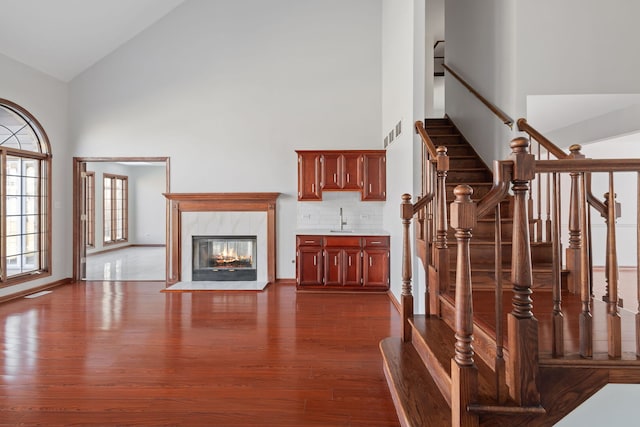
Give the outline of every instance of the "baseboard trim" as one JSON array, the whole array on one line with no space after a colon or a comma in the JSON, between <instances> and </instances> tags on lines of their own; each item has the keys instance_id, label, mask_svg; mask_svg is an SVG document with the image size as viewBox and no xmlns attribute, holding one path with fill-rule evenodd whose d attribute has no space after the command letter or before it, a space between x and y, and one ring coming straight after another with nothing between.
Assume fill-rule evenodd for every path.
<instances>
[{"instance_id":1,"label":"baseboard trim","mask_svg":"<svg viewBox=\"0 0 640 427\"><path fill-rule=\"evenodd\" d=\"M390 289L387 293L389 297L390 300L398 312L399 313L401 313L401 305L400 303L391 290Z\"/></svg>"},{"instance_id":2,"label":"baseboard trim","mask_svg":"<svg viewBox=\"0 0 640 427\"><path fill-rule=\"evenodd\" d=\"M13 294L7 295L0 297L0 304L16 299L18 299L28 295L46 290L49 290L56 287L65 285L73 282L73 278L64 278L50 283L32 288L18 292Z\"/></svg>"}]
</instances>

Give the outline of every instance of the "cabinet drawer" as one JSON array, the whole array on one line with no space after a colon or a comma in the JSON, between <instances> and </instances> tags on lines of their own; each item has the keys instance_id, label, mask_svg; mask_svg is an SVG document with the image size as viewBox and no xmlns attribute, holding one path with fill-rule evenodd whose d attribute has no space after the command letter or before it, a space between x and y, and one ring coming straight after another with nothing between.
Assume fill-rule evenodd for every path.
<instances>
[{"instance_id":1,"label":"cabinet drawer","mask_svg":"<svg viewBox=\"0 0 640 427\"><path fill-rule=\"evenodd\" d=\"M298 235L297 238L297 245L300 246L305 246L303 245L312 246L310 245L317 246L321 246L322 244L323 237L319 235Z\"/></svg>"},{"instance_id":2,"label":"cabinet drawer","mask_svg":"<svg viewBox=\"0 0 640 427\"><path fill-rule=\"evenodd\" d=\"M363 246L371 248L372 247L389 247L389 236L369 236L367 237L363 237Z\"/></svg>"},{"instance_id":3,"label":"cabinet drawer","mask_svg":"<svg viewBox=\"0 0 640 427\"><path fill-rule=\"evenodd\" d=\"M325 236L325 247L360 247L361 242L361 238L357 236Z\"/></svg>"}]
</instances>

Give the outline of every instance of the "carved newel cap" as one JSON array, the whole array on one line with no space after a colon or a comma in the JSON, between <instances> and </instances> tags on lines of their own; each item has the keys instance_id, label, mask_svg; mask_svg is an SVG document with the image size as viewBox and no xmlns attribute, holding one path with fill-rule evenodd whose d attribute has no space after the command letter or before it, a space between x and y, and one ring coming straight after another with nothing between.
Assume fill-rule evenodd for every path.
<instances>
[{"instance_id":1,"label":"carved newel cap","mask_svg":"<svg viewBox=\"0 0 640 427\"><path fill-rule=\"evenodd\" d=\"M517 137L512 140L510 144L510 148L511 148L513 153L517 153L526 152L529 146L529 141L527 138L523 137Z\"/></svg>"},{"instance_id":2,"label":"carved newel cap","mask_svg":"<svg viewBox=\"0 0 640 427\"><path fill-rule=\"evenodd\" d=\"M529 139L522 137L517 137L511 141L510 146L512 151L510 158L514 163L513 181L529 181L535 178L535 156L528 152L529 144Z\"/></svg>"},{"instance_id":3,"label":"carved newel cap","mask_svg":"<svg viewBox=\"0 0 640 427\"><path fill-rule=\"evenodd\" d=\"M436 148L437 154L437 159L436 157L437 162L436 167L438 172L445 172L449 170L449 158L447 155L447 147L443 146L439 146Z\"/></svg>"},{"instance_id":4,"label":"carved newel cap","mask_svg":"<svg viewBox=\"0 0 640 427\"><path fill-rule=\"evenodd\" d=\"M402 200L401 207L401 219L409 221L413 216L413 206L411 203L411 195L406 193L401 196Z\"/></svg>"},{"instance_id":5,"label":"carved newel cap","mask_svg":"<svg viewBox=\"0 0 640 427\"><path fill-rule=\"evenodd\" d=\"M476 203L470 199L474 189L467 185L457 185L454 190L454 194L456 198L450 206L450 219L451 227L457 230L459 229L468 230L475 228L476 224Z\"/></svg>"},{"instance_id":6,"label":"carved newel cap","mask_svg":"<svg viewBox=\"0 0 640 427\"><path fill-rule=\"evenodd\" d=\"M585 155L581 153L582 146L579 144L574 144L569 147L570 154L571 152L570 157L576 159L581 159L585 158Z\"/></svg>"}]
</instances>

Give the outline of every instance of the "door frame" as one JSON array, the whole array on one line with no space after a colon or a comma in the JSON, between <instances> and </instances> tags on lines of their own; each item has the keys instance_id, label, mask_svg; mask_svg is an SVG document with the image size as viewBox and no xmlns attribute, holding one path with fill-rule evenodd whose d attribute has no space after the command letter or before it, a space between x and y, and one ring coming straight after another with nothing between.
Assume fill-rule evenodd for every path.
<instances>
[{"instance_id":1,"label":"door frame","mask_svg":"<svg viewBox=\"0 0 640 427\"><path fill-rule=\"evenodd\" d=\"M85 281L82 277L82 266L83 260L86 260L86 247L82 244L84 235L81 217L84 202L82 198L84 197L82 172L86 167L86 163L101 162L156 162L165 164L165 193L170 193L170 157L73 157L73 227L73 265L72 276L74 281ZM168 247L168 243L170 236L169 232L170 204L168 199L165 203L166 214L165 237L165 247ZM168 276L169 256L169 251L166 251L165 281Z\"/></svg>"}]
</instances>

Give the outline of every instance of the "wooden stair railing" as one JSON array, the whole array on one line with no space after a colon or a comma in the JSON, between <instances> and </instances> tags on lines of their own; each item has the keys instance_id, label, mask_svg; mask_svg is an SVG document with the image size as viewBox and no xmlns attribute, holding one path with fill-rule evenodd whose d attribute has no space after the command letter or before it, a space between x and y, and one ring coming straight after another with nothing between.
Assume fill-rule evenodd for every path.
<instances>
[{"instance_id":1,"label":"wooden stair railing","mask_svg":"<svg viewBox=\"0 0 640 427\"><path fill-rule=\"evenodd\" d=\"M512 268L513 297L512 310L508 317L510 358L505 380L504 371L497 370L495 382L508 382L511 398L520 407L539 408L540 398L536 382L538 367L538 344L537 321L533 315L533 304L531 299L532 277L528 218L526 205L528 186L534 172L535 158L527 152L528 141L522 137L512 141L512 154L509 160L496 163L496 181L493 189L477 204L470 199L474 191L467 185L458 185L454 191L456 198L451 205L450 226L456 230L457 250L455 301L455 356L451 363L451 405L453 425L477 425L478 419L472 408L483 411L504 411L514 410L499 406L500 396L496 401L496 405L479 405L477 401L477 373L474 366L473 335L473 320L471 270L469 242L480 212L487 213L499 205L511 182L514 195L514 229L512 247L516 257L522 261ZM410 195L406 194L402 196L401 215L404 227L403 238L403 301L413 304L411 295L411 249L409 227L414 211ZM411 340L409 319L404 317L412 315L412 311L408 308L403 310L403 338L405 342ZM501 314L497 316L497 323L502 323ZM501 339L497 346L502 346Z\"/></svg>"},{"instance_id":2,"label":"wooden stair railing","mask_svg":"<svg viewBox=\"0 0 640 427\"><path fill-rule=\"evenodd\" d=\"M568 280L568 289L575 293L579 292L582 273L580 261L583 250L586 250L590 265L592 260L591 234L591 210L586 211L587 236L585 242L587 246L583 248L580 241L582 230L578 229L578 212L574 209L570 209L569 246L566 250L566 265L569 273ZM536 241L552 241L551 208L552 181L549 174L537 174L536 184L530 193L530 215L536 218L534 222L536 231L534 237ZM537 160L562 159L584 159L585 157L581 152L581 146L576 144L569 147L569 153L565 152L529 124L526 119L521 118L517 120L518 130L529 135L532 145L530 151L535 155ZM593 195L591 188L591 177L589 173L584 176L585 182L585 195L587 203L598 212L601 217L606 219L608 210L604 202ZM577 207L579 202L578 174L573 174L571 180L571 190L570 199L573 206ZM542 209L546 207L546 221L542 219ZM592 274L587 280L592 283ZM534 197L537 202L534 207L533 202ZM533 149L533 142L537 144Z\"/></svg>"},{"instance_id":3,"label":"wooden stair railing","mask_svg":"<svg viewBox=\"0 0 640 427\"><path fill-rule=\"evenodd\" d=\"M615 220L620 216L619 205L616 200L615 175L621 172L637 172L638 220L640 225L640 159L592 160L581 154L579 146L572 146L569 153L561 159L543 159L533 153L527 138L516 138L511 143L511 154L507 160L494 162L493 186L485 196L476 201L471 200L473 188L461 184L454 189L455 197L447 217L445 187L449 163L446 149L435 146L419 121L415 128L425 142L428 181L426 195L412 205L410 194L403 195L401 214L403 222L403 281L402 340L409 344L416 339L411 282L411 249L410 224L423 209L431 209L424 217L430 223L424 227L426 245L435 249L426 266L437 273L438 241L447 245L445 229L449 226L454 229L457 243L454 305L441 314L441 309L448 286L442 287L438 275L428 274L426 314L431 318L447 319L452 313L455 342L449 379L437 381L451 409L452 425L478 425L484 414L517 414L544 415L538 383L541 358L546 369L556 366L575 367L610 366L629 357L622 337L624 326L618 305L619 287ZM511 311L503 323L502 251L495 250L495 327L494 350L487 353L487 338L477 354L472 345L476 323L473 312L472 271L470 244L473 230L480 218L494 212L496 248L502 247L501 212L500 206L510 192L513 218L511 282L513 293ZM544 203L548 212L543 238L552 242L552 292L539 292L536 299L552 306L550 339L543 333L540 338L533 304L534 280L532 268L532 248L537 238L530 235L532 197L538 178L546 176L547 199ZM607 350L605 359L593 346L603 338L594 339L592 268L590 246L591 232L590 207L604 214L607 232L606 245L606 282ZM564 316L562 304L563 285L561 278L562 263L561 242L563 209L560 183L563 176L570 184L567 261L577 266L574 292L580 295L580 312L577 318ZM475 357L480 357L493 373L496 393L492 398L493 402L478 401L478 376ZM603 202L589 198L589 179L600 172L608 176L608 189ZM615 374L619 382L625 366L640 367L640 333L633 334L635 356ZM635 315L635 331L640 330L640 271L636 287L639 310ZM571 338L565 343L564 329L579 330L577 349ZM640 229L638 227L636 248L640 265ZM489 353L495 360L487 359Z\"/></svg>"},{"instance_id":4,"label":"wooden stair railing","mask_svg":"<svg viewBox=\"0 0 640 427\"><path fill-rule=\"evenodd\" d=\"M423 261L426 271L425 302L427 313L433 315L439 315L439 295L447 290L449 286L449 250L447 240L447 232L448 226L446 196L446 184L449 167L449 159L447 155L447 148L443 146L436 147L426 131L422 122L418 120L415 124L416 132L420 135L423 145L423 193L411 210L412 217L418 214L418 234L418 238L423 246ZM405 221L405 214L403 210L403 221ZM407 209L406 216L410 213Z\"/></svg>"},{"instance_id":5,"label":"wooden stair railing","mask_svg":"<svg viewBox=\"0 0 640 427\"><path fill-rule=\"evenodd\" d=\"M476 90L455 71L449 66L445 64L443 64L444 69L452 76L457 80L472 94L483 104L506 125L511 129L513 126L514 120L496 106L490 102Z\"/></svg>"},{"instance_id":6,"label":"wooden stair railing","mask_svg":"<svg viewBox=\"0 0 640 427\"><path fill-rule=\"evenodd\" d=\"M606 293L603 298L607 306L607 357L612 360L618 360L623 356L622 343L622 326L618 304L619 287L618 274L618 257L615 222L620 215L619 206L615 199L615 174L634 171L638 176L638 186L635 197L640 197L640 159L586 159L582 157L554 160L536 160L535 167L536 173L550 174L556 187L561 175L570 175L572 192L570 202L569 215L570 249L574 250L572 255L575 259L570 260L570 251L567 252L567 262L574 262L580 269L577 286L573 291L581 296L581 312L579 318L579 355L584 358L592 358L596 356L594 352L593 325L593 288L591 280L593 274L590 255L588 251L591 225L587 215L590 205L587 198L587 177L594 174L605 174L608 180L608 191L604 196L606 235L605 269ZM562 347L561 327L559 323L554 329L552 357L559 357L567 353ZM640 328L640 316L636 313L636 318L635 349L636 355L640 356L640 336L637 332ZM561 317L562 312L560 296L554 294L554 316ZM560 192L555 190L552 196L554 206L560 206ZM640 234L636 233L636 251L640 250ZM560 216L559 207L554 207L554 217ZM640 302L640 288L636 283L636 293ZM635 219L640 225L640 216Z\"/></svg>"}]
</instances>

